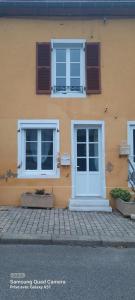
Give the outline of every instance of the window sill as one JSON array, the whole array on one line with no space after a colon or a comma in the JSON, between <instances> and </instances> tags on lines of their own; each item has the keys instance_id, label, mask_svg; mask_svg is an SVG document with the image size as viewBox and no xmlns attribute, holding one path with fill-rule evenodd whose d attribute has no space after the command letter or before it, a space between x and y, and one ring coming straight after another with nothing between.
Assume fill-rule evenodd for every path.
<instances>
[{"instance_id":1,"label":"window sill","mask_svg":"<svg viewBox=\"0 0 135 300\"><path fill-rule=\"evenodd\" d=\"M57 173L49 174L42 174L38 173L40 174L25 173L24 172L17 175L17 178L20 179L51 179L60 178L60 172L58 169Z\"/></svg>"},{"instance_id":2,"label":"window sill","mask_svg":"<svg viewBox=\"0 0 135 300\"><path fill-rule=\"evenodd\" d=\"M51 98L86 98L86 93L81 94L79 93L69 93L65 94L61 93L56 94L52 93L51 96Z\"/></svg>"}]
</instances>

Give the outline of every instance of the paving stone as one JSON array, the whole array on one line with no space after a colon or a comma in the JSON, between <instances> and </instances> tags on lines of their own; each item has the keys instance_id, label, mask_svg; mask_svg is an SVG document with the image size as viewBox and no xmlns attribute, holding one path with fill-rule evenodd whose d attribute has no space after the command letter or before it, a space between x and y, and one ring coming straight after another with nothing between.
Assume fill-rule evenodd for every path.
<instances>
[{"instance_id":1,"label":"paving stone","mask_svg":"<svg viewBox=\"0 0 135 300\"><path fill-rule=\"evenodd\" d=\"M105 241L107 239L111 241L113 239L117 240L121 239L125 240L126 238L135 240L135 221L125 218L115 210L113 213L89 212L71 212L67 210L63 209L42 210L34 209L29 209L17 208L13 207L7 210L9 211L3 211L0 207L0 229L3 234L7 233L12 234L24 233L27 234L33 233L37 235L41 234L50 234L66 236L79 236L79 239L83 238L85 240L86 237L98 239L103 236Z\"/></svg>"}]
</instances>

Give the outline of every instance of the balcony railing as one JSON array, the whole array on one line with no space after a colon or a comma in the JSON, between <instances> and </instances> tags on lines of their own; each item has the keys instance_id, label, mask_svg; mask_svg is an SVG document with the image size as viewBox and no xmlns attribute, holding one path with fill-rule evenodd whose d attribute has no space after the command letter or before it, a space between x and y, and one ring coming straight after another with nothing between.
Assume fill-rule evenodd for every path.
<instances>
[{"instance_id":1,"label":"balcony railing","mask_svg":"<svg viewBox=\"0 0 135 300\"><path fill-rule=\"evenodd\" d=\"M135 193L135 169L133 165L133 164L129 158L128 159L129 166L128 173L128 182L130 183L132 191Z\"/></svg>"},{"instance_id":2,"label":"balcony railing","mask_svg":"<svg viewBox=\"0 0 135 300\"><path fill-rule=\"evenodd\" d=\"M58 86L53 86L53 93L60 93L64 94L71 93L83 93L84 91L84 87L82 86L60 86L56 85Z\"/></svg>"}]
</instances>

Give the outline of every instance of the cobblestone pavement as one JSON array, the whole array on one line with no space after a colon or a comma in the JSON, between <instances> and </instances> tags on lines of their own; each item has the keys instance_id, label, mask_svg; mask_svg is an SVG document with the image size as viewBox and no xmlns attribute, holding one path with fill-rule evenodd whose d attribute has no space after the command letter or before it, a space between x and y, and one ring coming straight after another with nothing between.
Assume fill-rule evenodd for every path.
<instances>
[{"instance_id":1,"label":"cobblestone pavement","mask_svg":"<svg viewBox=\"0 0 135 300\"><path fill-rule=\"evenodd\" d=\"M99 237L103 236L110 240L114 238L123 239L130 238L135 241L135 221L123 217L119 212L115 211L113 213L101 212L72 212L66 209L38 209L22 208L6 207L2 206L4 207L0 207L0 234L4 234L7 233L11 235L14 234L18 234L22 235L24 234L45 236L49 235L58 236L71 236L85 238L85 236L101 238Z\"/></svg>"}]
</instances>

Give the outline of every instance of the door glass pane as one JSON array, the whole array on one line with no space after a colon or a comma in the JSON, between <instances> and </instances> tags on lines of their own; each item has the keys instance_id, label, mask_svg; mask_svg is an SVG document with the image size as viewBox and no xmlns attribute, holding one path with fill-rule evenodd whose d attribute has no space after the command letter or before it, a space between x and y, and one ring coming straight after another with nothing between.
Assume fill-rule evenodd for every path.
<instances>
[{"instance_id":1,"label":"door glass pane","mask_svg":"<svg viewBox=\"0 0 135 300\"><path fill-rule=\"evenodd\" d=\"M89 171L98 171L99 168L98 163L98 158L89 158Z\"/></svg>"},{"instance_id":2,"label":"door glass pane","mask_svg":"<svg viewBox=\"0 0 135 300\"><path fill-rule=\"evenodd\" d=\"M37 142L26 142L26 155L37 155Z\"/></svg>"},{"instance_id":3,"label":"door glass pane","mask_svg":"<svg viewBox=\"0 0 135 300\"><path fill-rule=\"evenodd\" d=\"M42 129L41 132L41 140L44 141L53 141L53 129Z\"/></svg>"},{"instance_id":4,"label":"door glass pane","mask_svg":"<svg viewBox=\"0 0 135 300\"><path fill-rule=\"evenodd\" d=\"M26 170L36 170L37 168L37 156L26 156Z\"/></svg>"},{"instance_id":5,"label":"door glass pane","mask_svg":"<svg viewBox=\"0 0 135 300\"><path fill-rule=\"evenodd\" d=\"M77 132L77 142L86 142L86 129L78 129Z\"/></svg>"},{"instance_id":6,"label":"door glass pane","mask_svg":"<svg viewBox=\"0 0 135 300\"><path fill-rule=\"evenodd\" d=\"M86 156L86 144L77 144L77 155L78 157L82 157Z\"/></svg>"},{"instance_id":7,"label":"door glass pane","mask_svg":"<svg viewBox=\"0 0 135 300\"><path fill-rule=\"evenodd\" d=\"M41 169L44 170L53 170L53 157L42 156L41 163Z\"/></svg>"},{"instance_id":8,"label":"door glass pane","mask_svg":"<svg viewBox=\"0 0 135 300\"><path fill-rule=\"evenodd\" d=\"M42 151L42 155L53 155L53 142L42 142L41 151Z\"/></svg>"},{"instance_id":9,"label":"door glass pane","mask_svg":"<svg viewBox=\"0 0 135 300\"><path fill-rule=\"evenodd\" d=\"M75 76L80 77L80 63L71 63L70 66L70 76Z\"/></svg>"},{"instance_id":10,"label":"door glass pane","mask_svg":"<svg viewBox=\"0 0 135 300\"><path fill-rule=\"evenodd\" d=\"M37 141L37 129L27 129L26 132L26 141Z\"/></svg>"},{"instance_id":11,"label":"door glass pane","mask_svg":"<svg viewBox=\"0 0 135 300\"><path fill-rule=\"evenodd\" d=\"M65 62L66 60L66 49L56 49L56 62Z\"/></svg>"},{"instance_id":12,"label":"door glass pane","mask_svg":"<svg viewBox=\"0 0 135 300\"><path fill-rule=\"evenodd\" d=\"M56 63L56 76L66 76L66 64L64 63Z\"/></svg>"},{"instance_id":13,"label":"door glass pane","mask_svg":"<svg viewBox=\"0 0 135 300\"><path fill-rule=\"evenodd\" d=\"M89 142L98 142L98 129L89 129Z\"/></svg>"},{"instance_id":14,"label":"door glass pane","mask_svg":"<svg viewBox=\"0 0 135 300\"><path fill-rule=\"evenodd\" d=\"M89 144L89 156L92 157L98 156L98 144L94 143L93 144Z\"/></svg>"},{"instance_id":15,"label":"door glass pane","mask_svg":"<svg viewBox=\"0 0 135 300\"><path fill-rule=\"evenodd\" d=\"M70 52L70 61L73 62L80 62L80 49L71 49Z\"/></svg>"},{"instance_id":16,"label":"door glass pane","mask_svg":"<svg viewBox=\"0 0 135 300\"><path fill-rule=\"evenodd\" d=\"M133 153L134 159L133 159L135 163L135 128L133 131Z\"/></svg>"},{"instance_id":17,"label":"door glass pane","mask_svg":"<svg viewBox=\"0 0 135 300\"><path fill-rule=\"evenodd\" d=\"M77 161L77 171L86 171L86 158L78 158Z\"/></svg>"}]
</instances>

